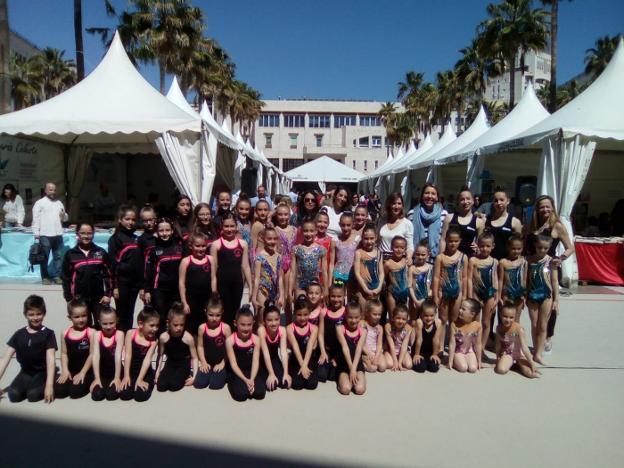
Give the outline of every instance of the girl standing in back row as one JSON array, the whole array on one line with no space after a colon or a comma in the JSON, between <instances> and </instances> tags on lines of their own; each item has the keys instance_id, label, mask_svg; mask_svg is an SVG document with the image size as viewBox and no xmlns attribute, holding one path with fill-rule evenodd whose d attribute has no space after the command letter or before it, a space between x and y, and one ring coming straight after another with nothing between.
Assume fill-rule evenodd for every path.
<instances>
[{"instance_id":1,"label":"girl standing in back row","mask_svg":"<svg viewBox=\"0 0 624 468\"><path fill-rule=\"evenodd\" d=\"M440 244L440 251L444 253L446 233L450 226L455 226L459 229L460 239L459 251L469 258L473 257L477 251L477 247L476 240L478 236L484 230L484 220L473 214L474 198L472 193L469 189L464 187L459 193L457 197L457 211L451 216L447 216L444 221Z\"/></svg>"},{"instance_id":2,"label":"girl standing in back row","mask_svg":"<svg viewBox=\"0 0 624 468\"><path fill-rule=\"evenodd\" d=\"M235 217L231 212L223 213L221 220L222 229L220 238L211 245L211 254L217 277L217 287L224 309L223 321L229 325L234 324L234 316L241 302L245 282L251 291L252 285L250 269L248 258L248 246L245 241L237 238L237 226Z\"/></svg>"},{"instance_id":3,"label":"girl standing in back row","mask_svg":"<svg viewBox=\"0 0 624 468\"><path fill-rule=\"evenodd\" d=\"M119 320L118 328L125 332L133 326L135 304L144 275L144 262L135 232L136 214L135 209L129 206L123 205L118 210L118 223L114 233L108 240L108 252L112 263L113 295Z\"/></svg>"}]
</instances>

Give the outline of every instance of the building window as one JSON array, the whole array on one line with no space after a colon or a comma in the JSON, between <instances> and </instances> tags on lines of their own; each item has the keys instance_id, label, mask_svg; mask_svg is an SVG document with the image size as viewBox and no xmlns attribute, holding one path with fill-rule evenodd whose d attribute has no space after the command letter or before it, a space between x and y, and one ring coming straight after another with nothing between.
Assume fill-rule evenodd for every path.
<instances>
[{"instance_id":1,"label":"building window","mask_svg":"<svg viewBox=\"0 0 624 468\"><path fill-rule=\"evenodd\" d=\"M390 146L388 137L384 137L384 145L387 149Z\"/></svg>"},{"instance_id":2,"label":"building window","mask_svg":"<svg viewBox=\"0 0 624 468\"><path fill-rule=\"evenodd\" d=\"M369 137L361 137L358 142L358 146L362 148L363 147L369 147Z\"/></svg>"},{"instance_id":3,"label":"building window","mask_svg":"<svg viewBox=\"0 0 624 468\"><path fill-rule=\"evenodd\" d=\"M381 147L381 143L382 137L380 136L372 136L372 147L375 148L379 148Z\"/></svg>"},{"instance_id":4,"label":"building window","mask_svg":"<svg viewBox=\"0 0 624 468\"><path fill-rule=\"evenodd\" d=\"M304 160L302 159L298 159L284 158L282 161L282 170L285 172L296 168L304 164Z\"/></svg>"},{"instance_id":5,"label":"building window","mask_svg":"<svg viewBox=\"0 0 624 468\"><path fill-rule=\"evenodd\" d=\"M375 164L373 165L375 165L375 169L378 169L379 163L379 161L377 160L375 160Z\"/></svg>"},{"instance_id":6,"label":"building window","mask_svg":"<svg viewBox=\"0 0 624 468\"><path fill-rule=\"evenodd\" d=\"M278 158L267 158L269 162L279 169L280 167L280 159Z\"/></svg>"},{"instance_id":7,"label":"building window","mask_svg":"<svg viewBox=\"0 0 624 468\"><path fill-rule=\"evenodd\" d=\"M346 126L355 126L356 124L356 116L354 115L335 115L334 118L334 128L340 128Z\"/></svg>"},{"instance_id":8,"label":"building window","mask_svg":"<svg viewBox=\"0 0 624 468\"><path fill-rule=\"evenodd\" d=\"M284 114L284 126L292 128L301 128L305 126L305 114Z\"/></svg>"},{"instance_id":9,"label":"building window","mask_svg":"<svg viewBox=\"0 0 624 468\"><path fill-rule=\"evenodd\" d=\"M323 138L323 134L315 134L315 137L316 147L322 147Z\"/></svg>"},{"instance_id":10,"label":"building window","mask_svg":"<svg viewBox=\"0 0 624 468\"><path fill-rule=\"evenodd\" d=\"M367 160L364 160L364 170L367 171L368 169L368 167Z\"/></svg>"},{"instance_id":11,"label":"building window","mask_svg":"<svg viewBox=\"0 0 624 468\"><path fill-rule=\"evenodd\" d=\"M279 114L261 114L259 118L259 126L262 127L279 127Z\"/></svg>"},{"instance_id":12,"label":"building window","mask_svg":"<svg viewBox=\"0 0 624 468\"><path fill-rule=\"evenodd\" d=\"M355 169L356 169L356 160L353 160L352 163L352 168Z\"/></svg>"},{"instance_id":13,"label":"building window","mask_svg":"<svg viewBox=\"0 0 624 468\"><path fill-rule=\"evenodd\" d=\"M360 126L380 126L381 124L380 117L376 115L360 115L359 120L360 118Z\"/></svg>"},{"instance_id":14,"label":"building window","mask_svg":"<svg viewBox=\"0 0 624 468\"><path fill-rule=\"evenodd\" d=\"M289 133L290 143L290 148L292 149L296 149L297 147L297 140L298 134L294 133Z\"/></svg>"},{"instance_id":15,"label":"building window","mask_svg":"<svg viewBox=\"0 0 624 468\"><path fill-rule=\"evenodd\" d=\"M265 148L272 148L272 138L273 134L271 133L266 133L264 134L265 138Z\"/></svg>"},{"instance_id":16,"label":"building window","mask_svg":"<svg viewBox=\"0 0 624 468\"><path fill-rule=\"evenodd\" d=\"M314 128L330 128L330 115L321 115L309 114L309 127Z\"/></svg>"}]
</instances>

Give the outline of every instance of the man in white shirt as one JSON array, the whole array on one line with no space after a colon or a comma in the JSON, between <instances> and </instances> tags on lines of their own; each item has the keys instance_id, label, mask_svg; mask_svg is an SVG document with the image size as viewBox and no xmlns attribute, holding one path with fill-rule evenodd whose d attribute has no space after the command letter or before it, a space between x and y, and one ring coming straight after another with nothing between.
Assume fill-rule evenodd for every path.
<instances>
[{"instance_id":1,"label":"man in white shirt","mask_svg":"<svg viewBox=\"0 0 624 468\"><path fill-rule=\"evenodd\" d=\"M68 216L61 201L56 198L56 184L48 182L45 187L45 196L36 202L33 207L33 217L32 228L35 239L39 241L43 250L44 255L48 258L51 250L53 255L53 260L54 270L58 276L61 271L61 255L63 247L63 231L61 222L68 220ZM48 269L47 262L40 266L42 281L44 285L52 284L53 280L57 285L62 283L61 277L51 278Z\"/></svg>"}]
</instances>

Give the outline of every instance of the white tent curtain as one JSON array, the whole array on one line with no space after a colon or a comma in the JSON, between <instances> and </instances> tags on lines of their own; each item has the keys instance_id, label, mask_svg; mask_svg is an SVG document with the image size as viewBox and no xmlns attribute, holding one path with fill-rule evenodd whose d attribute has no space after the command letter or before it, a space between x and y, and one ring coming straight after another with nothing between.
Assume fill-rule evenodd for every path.
<instances>
[{"instance_id":1,"label":"white tent curtain","mask_svg":"<svg viewBox=\"0 0 624 468\"><path fill-rule=\"evenodd\" d=\"M267 172L266 191L266 193L271 197L275 196L274 195L273 191L272 193L273 185L273 180L274 172L272 168L269 168Z\"/></svg>"},{"instance_id":2,"label":"white tent curtain","mask_svg":"<svg viewBox=\"0 0 624 468\"><path fill-rule=\"evenodd\" d=\"M408 170L404 176L400 185L400 191L404 201L404 205L407 211L411 208L411 193L410 174Z\"/></svg>"},{"instance_id":3,"label":"white tent curtain","mask_svg":"<svg viewBox=\"0 0 624 468\"><path fill-rule=\"evenodd\" d=\"M326 193L326 186L325 182L319 181L317 182L322 194Z\"/></svg>"},{"instance_id":4,"label":"white tent curtain","mask_svg":"<svg viewBox=\"0 0 624 468\"><path fill-rule=\"evenodd\" d=\"M165 132L158 137L155 142L164 161L179 191L189 197L194 205L199 202L198 180L193 176L198 174L193 169L193 162L198 163L196 151L193 144L186 139L181 139L170 132Z\"/></svg>"},{"instance_id":5,"label":"white tent curtain","mask_svg":"<svg viewBox=\"0 0 624 468\"><path fill-rule=\"evenodd\" d=\"M218 142L215 136L205 129L202 132L201 175L201 180L200 201L209 203L216 175L216 155Z\"/></svg>"},{"instance_id":6,"label":"white tent curtain","mask_svg":"<svg viewBox=\"0 0 624 468\"><path fill-rule=\"evenodd\" d=\"M68 166L67 172L70 197L68 201L68 208L70 216L73 222L79 219L79 197L86 178L87 170L89 166L93 153L92 149L81 145L79 146L72 146L69 151Z\"/></svg>"},{"instance_id":7,"label":"white tent curtain","mask_svg":"<svg viewBox=\"0 0 624 468\"><path fill-rule=\"evenodd\" d=\"M241 183L242 173L246 166L246 158L242 151L237 151L237 158L235 162L234 171L234 184L233 188L235 189L241 187Z\"/></svg>"},{"instance_id":8,"label":"white tent curtain","mask_svg":"<svg viewBox=\"0 0 624 468\"><path fill-rule=\"evenodd\" d=\"M578 135L570 139L564 139L559 135L547 139L544 143L541 161L539 170L538 193L551 196L555 201L561 220L572 240L574 235L570 219L573 207L583 186L595 151L596 143ZM562 264L562 271L563 283L569 286L574 285L578 280L578 268L576 257L573 256ZM564 248L560 245L560 249Z\"/></svg>"},{"instance_id":9,"label":"white tent curtain","mask_svg":"<svg viewBox=\"0 0 624 468\"><path fill-rule=\"evenodd\" d=\"M263 172L263 165L259 163L257 165L257 186L264 185Z\"/></svg>"},{"instance_id":10,"label":"white tent curtain","mask_svg":"<svg viewBox=\"0 0 624 468\"><path fill-rule=\"evenodd\" d=\"M438 184L439 182L439 167L435 165L432 164L429 168L426 178L426 182L432 184Z\"/></svg>"},{"instance_id":11,"label":"white tent curtain","mask_svg":"<svg viewBox=\"0 0 624 468\"><path fill-rule=\"evenodd\" d=\"M485 156L477 153L468 159L466 181L468 187L475 193L482 193L482 184L481 175L483 171L484 167L484 160Z\"/></svg>"}]
</instances>

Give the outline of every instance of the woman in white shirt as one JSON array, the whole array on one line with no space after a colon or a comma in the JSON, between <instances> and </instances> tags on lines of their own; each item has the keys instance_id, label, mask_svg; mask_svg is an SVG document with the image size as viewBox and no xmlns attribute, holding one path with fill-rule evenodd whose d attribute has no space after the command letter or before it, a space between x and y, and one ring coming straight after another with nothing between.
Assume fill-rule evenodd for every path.
<instances>
[{"instance_id":1,"label":"woman in white shirt","mask_svg":"<svg viewBox=\"0 0 624 468\"><path fill-rule=\"evenodd\" d=\"M413 238L413 227L412 222L405 217L403 199L400 193L396 192L391 194L386 198L385 207L385 216L382 222L379 232L379 248L383 256L387 257L391 255L391 245L392 239L396 236L402 237L406 240L407 246L407 255L408 263L410 263L414 249Z\"/></svg>"},{"instance_id":2,"label":"woman in white shirt","mask_svg":"<svg viewBox=\"0 0 624 468\"><path fill-rule=\"evenodd\" d=\"M333 239L336 240L341 233L340 224L340 217L344 211L348 211L348 206L350 203L351 198L349 190L343 186L339 186L334 192L331 205L322 208L322 210L326 212L329 218L329 225L326 233Z\"/></svg>"},{"instance_id":3,"label":"woman in white shirt","mask_svg":"<svg viewBox=\"0 0 624 468\"><path fill-rule=\"evenodd\" d=\"M11 227L22 226L25 218L25 211L22 199L18 194L14 184L7 183L3 188L1 198L3 217L4 215L4 227L7 228Z\"/></svg>"}]
</instances>

